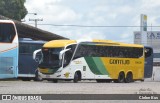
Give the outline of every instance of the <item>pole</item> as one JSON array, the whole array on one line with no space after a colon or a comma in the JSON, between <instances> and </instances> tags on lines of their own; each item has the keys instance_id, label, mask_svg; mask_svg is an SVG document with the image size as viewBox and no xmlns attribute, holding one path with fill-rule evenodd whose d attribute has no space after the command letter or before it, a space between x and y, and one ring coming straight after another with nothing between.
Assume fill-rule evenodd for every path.
<instances>
[{"instance_id":1,"label":"pole","mask_svg":"<svg viewBox=\"0 0 160 103\"><path fill-rule=\"evenodd\" d=\"M43 19L29 19L29 21L34 21L35 22L35 26L37 29L37 22L39 21L43 21Z\"/></svg>"}]
</instances>

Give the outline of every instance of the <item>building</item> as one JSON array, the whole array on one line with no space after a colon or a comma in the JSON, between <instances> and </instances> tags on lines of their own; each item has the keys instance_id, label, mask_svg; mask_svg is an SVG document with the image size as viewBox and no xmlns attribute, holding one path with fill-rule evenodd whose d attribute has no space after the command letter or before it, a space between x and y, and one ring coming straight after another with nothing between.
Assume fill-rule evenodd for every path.
<instances>
[{"instance_id":1,"label":"building","mask_svg":"<svg viewBox=\"0 0 160 103\"><path fill-rule=\"evenodd\" d=\"M141 15L141 23L140 30L142 31L134 31L134 43L137 44L142 44L147 46L151 46L153 49L154 55L154 59L153 63L154 61L153 66L154 64L153 73L152 80L160 81L160 31L147 31L147 27L146 29L147 23L147 18L146 14L144 18L144 15ZM144 20L145 18L145 22ZM144 25L145 23L145 27Z\"/></svg>"}]
</instances>

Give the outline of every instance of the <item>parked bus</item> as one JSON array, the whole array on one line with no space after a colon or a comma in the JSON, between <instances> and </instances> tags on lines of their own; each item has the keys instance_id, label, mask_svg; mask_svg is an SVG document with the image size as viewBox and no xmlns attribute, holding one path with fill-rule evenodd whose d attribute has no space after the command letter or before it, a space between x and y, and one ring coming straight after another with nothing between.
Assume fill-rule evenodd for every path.
<instances>
[{"instance_id":1,"label":"parked bus","mask_svg":"<svg viewBox=\"0 0 160 103\"><path fill-rule=\"evenodd\" d=\"M147 78L151 78L152 77L153 69L153 49L151 47L147 46L143 47L145 48L145 64L144 77Z\"/></svg>"},{"instance_id":2,"label":"parked bus","mask_svg":"<svg viewBox=\"0 0 160 103\"><path fill-rule=\"evenodd\" d=\"M0 79L9 78L16 78L18 74L18 37L16 27L13 21L9 20L0 20Z\"/></svg>"},{"instance_id":3,"label":"parked bus","mask_svg":"<svg viewBox=\"0 0 160 103\"><path fill-rule=\"evenodd\" d=\"M39 52L41 52L43 56L42 57L39 63L38 68L39 74L43 79L52 80L55 82L62 79L63 80L73 80L75 83L81 80L86 80L84 79L91 80L95 80L98 82L104 82L113 81L121 83L123 82L127 82L127 83L131 82L135 80L144 80L144 65L145 57L144 46L135 44L128 44L115 42L108 40L94 40L86 41L66 40L54 40L44 44L42 49L36 50L33 55L34 60L38 57L35 55Z\"/></svg>"},{"instance_id":4,"label":"parked bus","mask_svg":"<svg viewBox=\"0 0 160 103\"><path fill-rule=\"evenodd\" d=\"M19 66L18 78L19 78L25 81L32 80L30 79L36 80L40 80L40 77L39 79L37 69L38 65L38 61L37 63L34 59L33 61L33 52L38 49L42 48L42 47L45 42L43 41L35 41L31 39L27 38L20 38L19 41L19 61L18 68Z\"/></svg>"}]
</instances>

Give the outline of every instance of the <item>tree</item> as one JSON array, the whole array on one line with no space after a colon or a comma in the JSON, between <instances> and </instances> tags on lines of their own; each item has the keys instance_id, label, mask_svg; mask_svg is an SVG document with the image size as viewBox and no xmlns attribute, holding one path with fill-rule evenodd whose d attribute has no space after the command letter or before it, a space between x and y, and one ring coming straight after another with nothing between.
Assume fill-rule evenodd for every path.
<instances>
[{"instance_id":1,"label":"tree","mask_svg":"<svg viewBox=\"0 0 160 103\"><path fill-rule=\"evenodd\" d=\"M15 20L21 21L21 19L23 19L25 17L28 12L24 5L24 4L26 0L0 0L0 15L2 15Z\"/></svg>"}]
</instances>

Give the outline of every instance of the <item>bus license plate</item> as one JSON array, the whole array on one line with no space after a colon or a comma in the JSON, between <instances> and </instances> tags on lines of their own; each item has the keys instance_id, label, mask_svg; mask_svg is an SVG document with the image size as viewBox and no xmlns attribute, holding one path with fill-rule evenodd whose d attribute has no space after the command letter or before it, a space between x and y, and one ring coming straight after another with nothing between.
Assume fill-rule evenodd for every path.
<instances>
[{"instance_id":1,"label":"bus license plate","mask_svg":"<svg viewBox=\"0 0 160 103\"><path fill-rule=\"evenodd\" d=\"M46 78L50 78L50 75L46 75Z\"/></svg>"}]
</instances>

